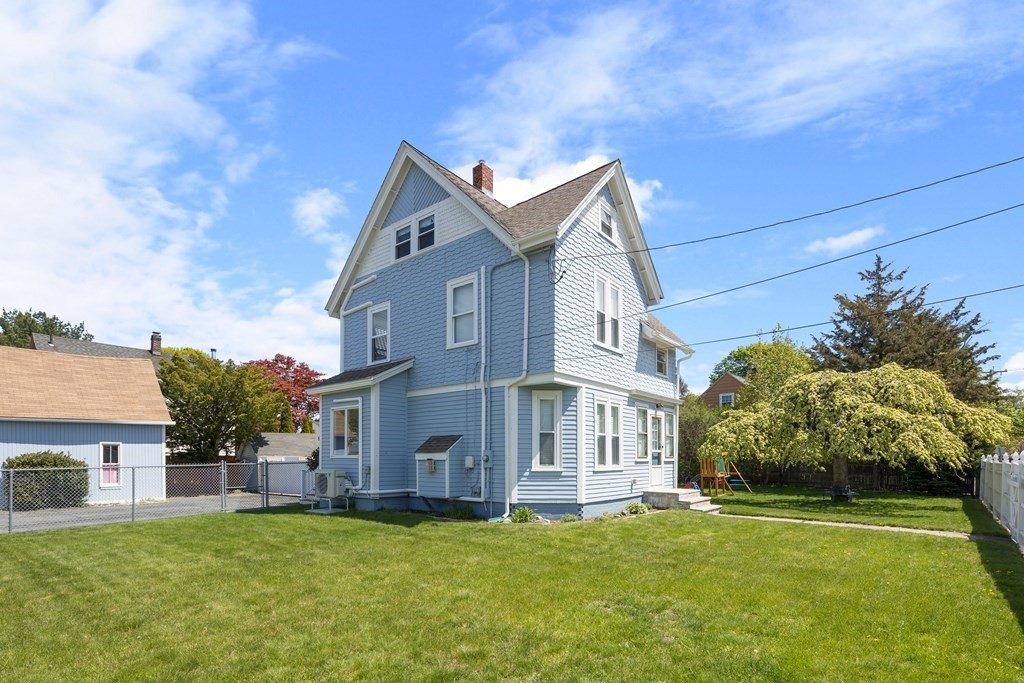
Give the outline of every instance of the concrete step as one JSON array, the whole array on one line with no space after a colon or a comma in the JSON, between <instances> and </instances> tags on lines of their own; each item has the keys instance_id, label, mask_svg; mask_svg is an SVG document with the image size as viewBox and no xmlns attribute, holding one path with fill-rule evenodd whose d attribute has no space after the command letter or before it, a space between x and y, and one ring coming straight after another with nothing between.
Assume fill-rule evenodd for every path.
<instances>
[{"instance_id":1,"label":"concrete step","mask_svg":"<svg viewBox=\"0 0 1024 683\"><path fill-rule=\"evenodd\" d=\"M705 503L710 503L711 499L710 497L697 495L693 496L681 497L678 506L687 509L698 509L698 506Z\"/></svg>"},{"instance_id":2,"label":"concrete step","mask_svg":"<svg viewBox=\"0 0 1024 683\"><path fill-rule=\"evenodd\" d=\"M689 510L710 514L717 514L723 506L710 503L710 499L708 499L688 508Z\"/></svg>"},{"instance_id":3,"label":"concrete step","mask_svg":"<svg viewBox=\"0 0 1024 683\"><path fill-rule=\"evenodd\" d=\"M711 499L694 489L686 489L666 487L653 487L644 491L642 501L657 509L678 508L711 513L717 512L721 507L710 503Z\"/></svg>"}]
</instances>

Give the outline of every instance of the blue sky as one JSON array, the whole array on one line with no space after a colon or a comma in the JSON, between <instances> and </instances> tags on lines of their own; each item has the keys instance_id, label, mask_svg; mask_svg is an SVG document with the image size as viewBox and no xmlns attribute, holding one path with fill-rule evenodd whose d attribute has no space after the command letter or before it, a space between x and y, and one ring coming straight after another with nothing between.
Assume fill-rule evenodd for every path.
<instances>
[{"instance_id":1,"label":"blue sky","mask_svg":"<svg viewBox=\"0 0 1024 683\"><path fill-rule=\"evenodd\" d=\"M402 138L464 175L478 158L494 167L497 198L511 204L615 158L621 157L651 245L691 239L826 209L1024 154L1024 8L1015 3L921 1L899 9L889 2L554 3L548 2L400 3L123 1L106 2L5 2L0 13L0 276L0 304L85 321L98 340L142 347L152 329L163 331L165 344L211 348L240 361L285 352L328 372L337 371L337 323L323 312L326 297ZM912 195L755 234L655 253L668 303L755 280L1024 202L1024 162ZM662 312L661 317L691 343L829 319L835 292L859 293L858 272L872 263L867 255L808 273ZM1022 209L880 252L938 299L1024 282ZM987 322L1008 384L1024 386L1024 310L1020 291L970 300ZM702 346L682 368L691 388L704 388L709 370L735 343Z\"/></svg>"}]
</instances>

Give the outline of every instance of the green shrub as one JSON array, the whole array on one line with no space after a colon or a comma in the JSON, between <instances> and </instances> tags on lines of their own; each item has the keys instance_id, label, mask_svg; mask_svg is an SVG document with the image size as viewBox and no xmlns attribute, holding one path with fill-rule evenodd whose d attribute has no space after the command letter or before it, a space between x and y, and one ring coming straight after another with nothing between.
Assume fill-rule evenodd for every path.
<instances>
[{"instance_id":1,"label":"green shrub","mask_svg":"<svg viewBox=\"0 0 1024 683\"><path fill-rule=\"evenodd\" d=\"M45 508L66 508L82 506L88 496L89 490L87 463L73 458L69 454L48 451L23 454L9 459L3 465L4 470L39 470L45 468L81 468L49 471L4 472L2 484L5 496L11 485L9 478L13 477L13 500L14 510L33 510Z\"/></svg>"},{"instance_id":2,"label":"green shrub","mask_svg":"<svg viewBox=\"0 0 1024 683\"><path fill-rule=\"evenodd\" d=\"M475 516L471 505L463 503L455 503L450 506L445 513L447 517L454 519L466 520L473 519Z\"/></svg>"},{"instance_id":3,"label":"green shrub","mask_svg":"<svg viewBox=\"0 0 1024 683\"><path fill-rule=\"evenodd\" d=\"M564 523L570 523L579 521L579 517L577 515L570 513L566 513L561 516L560 521Z\"/></svg>"},{"instance_id":4,"label":"green shrub","mask_svg":"<svg viewBox=\"0 0 1024 683\"><path fill-rule=\"evenodd\" d=\"M510 518L513 523L527 523L532 522L535 516L535 512L530 508L525 506L515 508L512 513Z\"/></svg>"},{"instance_id":5,"label":"green shrub","mask_svg":"<svg viewBox=\"0 0 1024 683\"><path fill-rule=\"evenodd\" d=\"M627 503L624 511L629 514L636 515L646 514L651 508L650 506L644 503L635 501Z\"/></svg>"}]
</instances>

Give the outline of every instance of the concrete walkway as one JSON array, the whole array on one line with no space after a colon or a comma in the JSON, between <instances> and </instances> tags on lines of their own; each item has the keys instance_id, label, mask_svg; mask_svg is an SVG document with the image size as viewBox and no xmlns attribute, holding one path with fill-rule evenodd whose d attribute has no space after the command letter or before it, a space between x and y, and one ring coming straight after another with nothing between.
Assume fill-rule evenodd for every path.
<instances>
[{"instance_id":1,"label":"concrete walkway","mask_svg":"<svg viewBox=\"0 0 1024 683\"><path fill-rule=\"evenodd\" d=\"M876 525L871 525L856 523L823 521L819 520L810 520L764 516L754 516L719 513L717 517L726 517L734 519L741 519L826 526L903 533L908 533L976 541L992 541L1013 543L1011 538L984 534L975 534L959 532Z\"/></svg>"}]
</instances>

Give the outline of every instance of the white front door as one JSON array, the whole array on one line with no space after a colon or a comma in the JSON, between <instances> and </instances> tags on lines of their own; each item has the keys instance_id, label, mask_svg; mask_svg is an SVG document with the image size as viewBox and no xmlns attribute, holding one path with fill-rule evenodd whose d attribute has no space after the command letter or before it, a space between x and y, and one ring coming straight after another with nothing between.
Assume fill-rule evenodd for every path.
<instances>
[{"instance_id":1,"label":"white front door","mask_svg":"<svg viewBox=\"0 0 1024 683\"><path fill-rule=\"evenodd\" d=\"M650 460L650 485L655 487L664 485L664 418L662 413L650 410L649 416Z\"/></svg>"}]
</instances>

